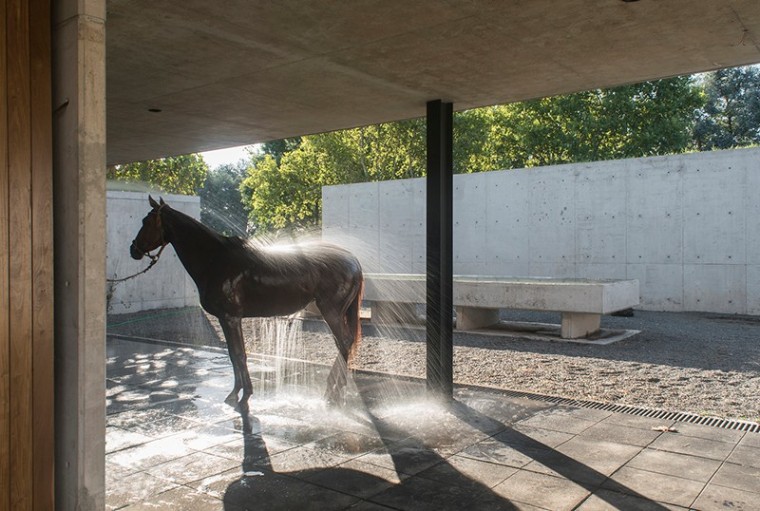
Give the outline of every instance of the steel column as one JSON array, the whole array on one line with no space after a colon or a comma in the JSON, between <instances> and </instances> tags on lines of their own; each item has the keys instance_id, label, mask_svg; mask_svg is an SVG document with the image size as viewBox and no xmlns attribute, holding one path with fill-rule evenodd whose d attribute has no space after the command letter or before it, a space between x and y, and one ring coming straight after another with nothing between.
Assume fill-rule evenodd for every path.
<instances>
[{"instance_id":1,"label":"steel column","mask_svg":"<svg viewBox=\"0 0 760 511\"><path fill-rule=\"evenodd\" d=\"M453 301L452 297L453 277L452 235L453 171L453 104L435 100L427 103L427 233L426 237L427 253L426 263L427 272L426 321L427 343L427 392L444 399L451 399L453 394Z\"/></svg>"}]
</instances>

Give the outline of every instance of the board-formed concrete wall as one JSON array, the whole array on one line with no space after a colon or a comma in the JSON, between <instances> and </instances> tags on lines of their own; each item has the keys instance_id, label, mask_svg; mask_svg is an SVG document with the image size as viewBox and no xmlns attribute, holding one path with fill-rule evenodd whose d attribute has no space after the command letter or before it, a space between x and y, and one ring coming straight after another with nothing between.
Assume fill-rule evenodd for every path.
<instances>
[{"instance_id":1,"label":"board-formed concrete wall","mask_svg":"<svg viewBox=\"0 0 760 511\"><path fill-rule=\"evenodd\" d=\"M760 314L760 148L745 149L471 174L454 176L454 270L456 274L639 279L642 309L654 310ZM367 272L425 273L425 179L405 180L324 187L323 192L323 237L351 247L359 256Z\"/></svg>"},{"instance_id":2,"label":"board-formed concrete wall","mask_svg":"<svg viewBox=\"0 0 760 511\"><path fill-rule=\"evenodd\" d=\"M151 309L183 307L199 303L196 287L186 272L170 244L163 252L158 263L146 273L129 280L110 286L112 293L109 300L109 313L128 313ZM122 277L131 275L145 268L150 263L146 257L137 262L131 258L129 252L130 245L140 228L142 220L150 210L147 193L114 191L108 190L107 195L107 278ZM173 208L198 219L200 215L200 199L196 196L170 195L162 194L163 199Z\"/></svg>"}]
</instances>

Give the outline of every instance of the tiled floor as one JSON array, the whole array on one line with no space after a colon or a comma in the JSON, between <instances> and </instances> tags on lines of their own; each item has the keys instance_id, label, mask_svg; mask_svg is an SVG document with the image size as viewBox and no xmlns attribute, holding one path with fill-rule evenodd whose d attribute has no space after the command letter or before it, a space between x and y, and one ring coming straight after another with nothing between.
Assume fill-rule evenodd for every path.
<instances>
[{"instance_id":1,"label":"tiled floor","mask_svg":"<svg viewBox=\"0 0 760 511\"><path fill-rule=\"evenodd\" d=\"M265 360L248 359L251 373L258 383L247 414L239 414L222 402L233 383L231 366L225 351L176 347L112 338L108 339L107 509L147 510L170 509L194 511L291 510L484 510L507 509L534 510L659 510L700 509L760 510L760 434L662 421L624 414L555 405L547 402L511 397L491 389L456 388L453 404L434 404L424 398L424 383L356 373L346 408L327 408L315 387L324 382L328 368L305 364L278 370L288 377L283 385L272 381L275 371ZM651 428L672 425L677 432L660 432Z\"/></svg>"}]
</instances>

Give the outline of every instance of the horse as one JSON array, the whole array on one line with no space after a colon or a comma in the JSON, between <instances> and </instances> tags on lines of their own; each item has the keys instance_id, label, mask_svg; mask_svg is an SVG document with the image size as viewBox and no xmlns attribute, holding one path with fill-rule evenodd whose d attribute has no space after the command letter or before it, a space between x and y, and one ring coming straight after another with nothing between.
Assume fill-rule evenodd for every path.
<instances>
[{"instance_id":1,"label":"horse","mask_svg":"<svg viewBox=\"0 0 760 511\"><path fill-rule=\"evenodd\" d=\"M364 279L361 266L357 258L345 249L322 241L284 246L259 246L235 236L229 237L219 234L188 215L173 209L160 198L158 203L149 195L151 209L142 221L142 226L130 246L130 256L137 261L145 256L155 259L149 252L171 244L184 267L197 287L202 308L219 320L226 341L234 375L234 388L224 401L238 409L246 409L252 390L242 330L242 318L290 315L315 302L334 337L339 352L328 376L325 398L332 404L344 403L348 369L351 365L361 340L360 307L363 294ZM238 402L237 397L241 388L243 393Z\"/></svg>"}]
</instances>

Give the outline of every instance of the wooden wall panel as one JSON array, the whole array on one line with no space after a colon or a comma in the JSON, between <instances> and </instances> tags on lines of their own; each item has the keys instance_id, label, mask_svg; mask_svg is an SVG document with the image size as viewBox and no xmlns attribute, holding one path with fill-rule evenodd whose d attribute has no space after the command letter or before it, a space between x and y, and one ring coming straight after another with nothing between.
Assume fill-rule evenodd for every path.
<instances>
[{"instance_id":1,"label":"wooden wall panel","mask_svg":"<svg viewBox=\"0 0 760 511\"><path fill-rule=\"evenodd\" d=\"M0 0L0 48L0 511L8 511L10 507L10 379L9 356L10 352L9 325L9 299L8 295L9 269L8 255L9 251L8 224L8 160L7 149L8 135L7 112L7 97L6 32L7 4L6 0Z\"/></svg>"},{"instance_id":2,"label":"wooden wall panel","mask_svg":"<svg viewBox=\"0 0 760 511\"><path fill-rule=\"evenodd\" d=\"M53 488L54 475L53 370L53 308L52 147L50 7L49 0L0 0L0 115L0 511L46 510L55 508Z\"/></svg>"},{"instance_id":3,"label":"wooden wall panel","mask_svg":"<svg viewBox=\"0 0 760 511\"><path fill-rule=\"evenodd\" d=\"M32 439L34 448L33 464L34 510L42 511L55 509L54 500L54 454L55 450L54 411L55 390L54 383L53 238L52 133L51 7L50 0L31 0L29 12L30 18L31 86L31 174L32 195L31 199L32 221L32 299L33 321L32 327L33 405L34 426Z\"/></svg>"},{"instance_id":4,"label":"wooden wall panel","mask_svg":"<svg viewBox=\"0 0 760 511\"><path fill-rule=\"evenodd\" d=\"M8 0L7 49L8 102L9 236L12 243L9 251L10 335L10 382L11 386L10 403L11 425L10 438L11 446L11 507L14 511L31 510L33 505L32 380L31 250L31 166L30 77L29 24L28 3L24 0Z\"/></svg>"}]
</instances>

